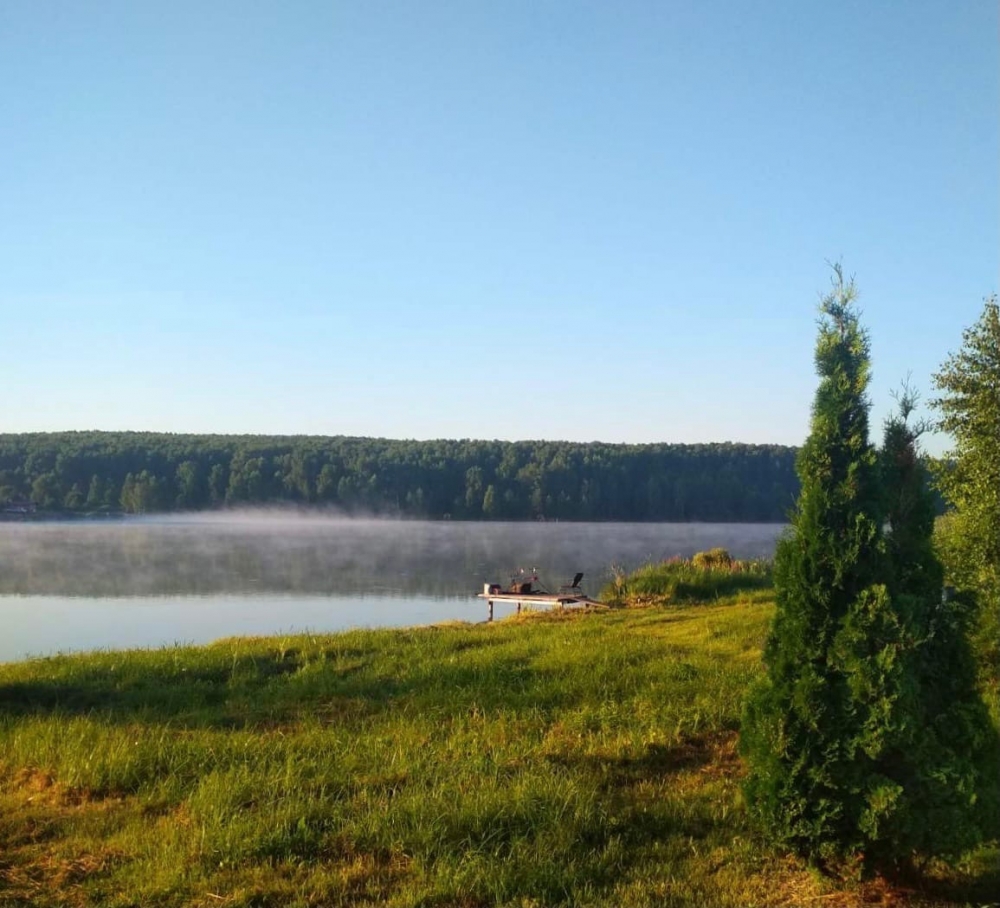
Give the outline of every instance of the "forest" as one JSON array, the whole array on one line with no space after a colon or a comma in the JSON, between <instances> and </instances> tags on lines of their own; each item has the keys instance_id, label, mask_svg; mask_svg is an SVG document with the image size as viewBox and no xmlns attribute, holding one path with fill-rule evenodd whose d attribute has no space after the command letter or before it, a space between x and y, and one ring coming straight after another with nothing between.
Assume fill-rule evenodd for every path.
<instances>
[{"instance_id":1,"label":"forest","mask_svg":"<svg viewBox=\"0 0 1000 908\"><path fill-rule=\"evenodd\" d=\"M795 470L796 449L788 446L735 444L624 444L523 441L436 440L415 441L335 436L242 436L107 432L0 434L0 503L8 514L32 510L42 514L154 513L272 505L323 506L349 513L442 519L784 522L800 488Z\"/></svg>"}]
</instances>

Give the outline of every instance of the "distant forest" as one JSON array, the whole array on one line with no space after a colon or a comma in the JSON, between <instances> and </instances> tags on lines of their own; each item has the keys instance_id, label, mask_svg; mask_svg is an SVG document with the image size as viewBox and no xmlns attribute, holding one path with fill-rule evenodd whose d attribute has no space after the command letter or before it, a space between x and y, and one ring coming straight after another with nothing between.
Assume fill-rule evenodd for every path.
<instances>
[{"instance_id":1,"label":"distant forest","mask_svg":"<svg viewBox=\"0 0 1000 908\"><path fill-rule=\"evenodd\" d=\"M459 440L409 441L349 437L181 435L125 432L71 432L0 435L0 502L9 513L32 505L42 512L70 513L199 511L220 508L287 504L331 507L345 512L444 519L671 521L784 521L798 493L794 447L772 445L720 444L620 444L531 441L514 442Z\"/></svg>"}]
</instances>

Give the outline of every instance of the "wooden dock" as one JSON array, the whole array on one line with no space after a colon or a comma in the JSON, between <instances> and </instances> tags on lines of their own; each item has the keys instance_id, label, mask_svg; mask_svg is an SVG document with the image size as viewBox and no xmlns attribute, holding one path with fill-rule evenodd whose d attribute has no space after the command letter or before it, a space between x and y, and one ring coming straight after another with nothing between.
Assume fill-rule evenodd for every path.
<instances>
[{"instance_id":1,"label":"wooden dock","mask_svg":"<svg viewBox=\"0 0 1000 908\"><path fill-rule=\"evenodd\" d=\"M582 593L577 594L561 593L554 594L538 592L524 593L503 592L485 592L478 594L477 598L484 599L488 602L488 621L492 622L494 618L494 602L502 602L516 604L516 614L521 615L522 606L555 607L604 607L604 604L594 600Z\"/></svg>"}]
</instances>

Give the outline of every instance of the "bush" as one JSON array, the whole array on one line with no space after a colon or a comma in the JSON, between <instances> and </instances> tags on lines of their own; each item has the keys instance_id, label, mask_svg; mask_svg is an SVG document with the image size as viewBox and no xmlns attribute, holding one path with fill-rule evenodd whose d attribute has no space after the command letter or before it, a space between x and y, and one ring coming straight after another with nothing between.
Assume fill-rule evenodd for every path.
<instances>
[{"instance_id":1,"label":"bush","mask_svg":"<svg viewBox=\"0 0 1000 908\"><path fill-rule=\"evenodd\" d=\"M727 568L732 566L733 560L729 553L725 548L718 547L705 552L698 552L692 557L691 562L693 566L704 569Z\"/></svg>"},{"instance_id":2,"label":"bush","mask_svg":"<svg viewBox=\"0 0 1000 908\"><path fill-rule=\"evenodd\" d=\"M932 402L941 415L939 427L952 435L956 444L947 461L940 466L936 480L950 507L953 530L944 553L950 582L974 594L978 613L974 637L983 682L996 688L1000 680L1000 396L1000 305L995 295L988 299L978 323L963 332L962 350L950 356L933 379L941 396Z\"/></svg>"},{"instance_id":3,"label":"bush","mask_svg":"<svg viewBox=\"0 0 1000 908\"><path fill-rule=\"evenodd\" d=\"M662 603L674 603L709 602L746 591L766 589L771 586L771 562L766 559L735 560L723 549L714 549L709 552L698 553L690 559L675 558L645 565L630 573L619 567L614 569L613 580L601 591L601 599L612 604L656 601Z\"/></svg>"}]
</instances>

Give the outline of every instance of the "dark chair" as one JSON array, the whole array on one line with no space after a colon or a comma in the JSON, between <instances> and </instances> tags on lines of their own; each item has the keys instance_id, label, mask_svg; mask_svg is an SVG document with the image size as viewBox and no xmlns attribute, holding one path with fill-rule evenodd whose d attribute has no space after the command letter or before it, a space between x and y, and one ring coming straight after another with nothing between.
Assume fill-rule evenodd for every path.
<instances>
[{"instance_id":1,"label":"dark chair","mask_svg":"<svg viewBox=\"0 0 1000 908\"><path fill-rule=\"evenodd\" d=\"M559 593L581 593L580 587L579 585L584 575L583 572L577 572L570 583L564 585L559 588Z\"/></svg>"}]
</instances>

